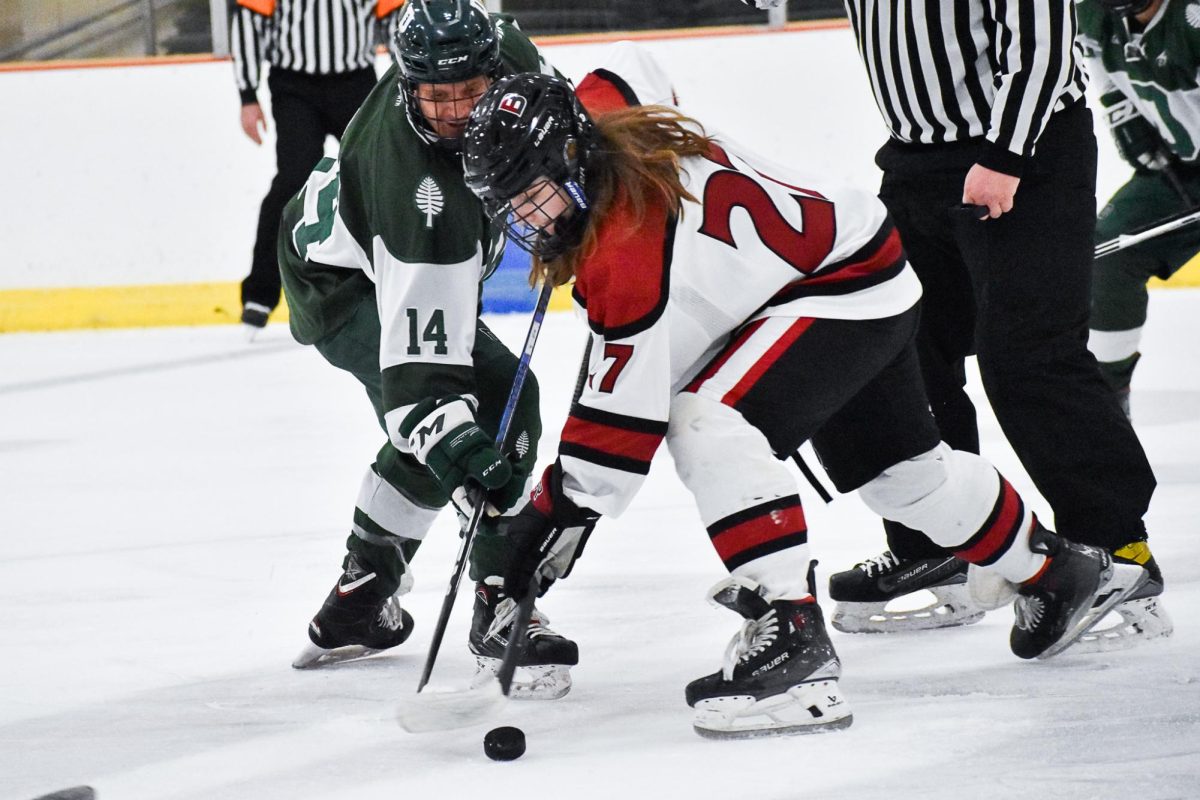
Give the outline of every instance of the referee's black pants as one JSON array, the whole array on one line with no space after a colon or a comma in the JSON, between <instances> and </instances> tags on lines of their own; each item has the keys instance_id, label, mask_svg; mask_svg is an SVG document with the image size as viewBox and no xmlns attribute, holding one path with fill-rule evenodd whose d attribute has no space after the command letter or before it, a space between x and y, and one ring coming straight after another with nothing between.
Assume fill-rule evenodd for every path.
<instances>
[{"instance_id":1,"label":"referee's black pants","mask_svg":"<svg viewBox=\"0 0 1200 800\"><path fill-rule=\"evenodd\" d=\"M965 391L964 358L976 353L985 392L1003 431L1029 475L1054 512L1056 530L1075 541L1113 549L1145 537L1144 516L1156 483L1143 449L1087 348L1095 210L1096 145L1090 112L1081 101L1052 117L1021 180L1012 211L984 223L950 211L961 203L965 174L977 157L977 143L936 146L884 145L876 159L884 174L880 196L889 209L924 289L918 344L923 379L944 441L958 449L980 452L974 408ZM910 559L942 552L926 538L889 521L888 544L896 554Z\"/></svg>"},{"instance_id":2,"label":"referee's black pants","mask_svg":"<svg viewBox=\"0 0 1200 800\"><path fill-rule=\"evenodd\" d=\"M300 189L323 154L326 135L340 139L351 119L376 83L375 72L372 68L331 75L312 75L271 67L268 78L276 138L277 173L261 205L250 273L241 286L241 303L253 302L274 309L280 301L281 285L276 249L281 215L286 202Z\"/></svg>"}]
</instances>

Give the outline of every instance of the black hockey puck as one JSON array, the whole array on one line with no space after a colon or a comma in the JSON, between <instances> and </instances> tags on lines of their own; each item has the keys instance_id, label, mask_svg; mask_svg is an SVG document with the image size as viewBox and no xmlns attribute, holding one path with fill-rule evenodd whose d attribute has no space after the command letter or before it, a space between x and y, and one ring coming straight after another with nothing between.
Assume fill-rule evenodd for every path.
<instances>
[{"instance_id":1,"label":"black hockey puck","mask_svg":"<svg viewBox=\"0 0 1200 800\"><path fill-rule=\"evenodd\" d=\"M486 755L493 760L500 761L511 761L519 758L525 753L526 747L525 735L521 729L510 726L494 728L486 734L484 740L484 750Z\"/></svg>"}]
</instances>

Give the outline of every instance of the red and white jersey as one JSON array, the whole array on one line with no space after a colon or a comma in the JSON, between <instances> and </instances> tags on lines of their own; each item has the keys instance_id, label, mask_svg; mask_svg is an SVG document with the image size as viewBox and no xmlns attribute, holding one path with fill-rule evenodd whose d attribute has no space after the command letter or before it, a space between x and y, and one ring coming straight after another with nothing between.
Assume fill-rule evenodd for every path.
<instances>
[{"instance_id":1,"label":"red and white jersey","mask_svg":"<svg viewBox=\"0 0 1200 800\"><path fill-rule=\"evenodd\" d=\"M899 239L881 203L873 194L773 165L732 143L722 141L705 157L688 157L681 162L683 184L699 202L685 201L678 211L650 205L639 223L622 197L601 223L598 251L580 266L573 295L593 334L588 379L562 433L560 450L566 492L576 504L609 516L624 511L647 473L652 457L666 433L671 399L714 358L743 324L765 317L871 319L893 316L911 308L921 297L920 282L906 262Z\"/></svg>"}]
</instances>

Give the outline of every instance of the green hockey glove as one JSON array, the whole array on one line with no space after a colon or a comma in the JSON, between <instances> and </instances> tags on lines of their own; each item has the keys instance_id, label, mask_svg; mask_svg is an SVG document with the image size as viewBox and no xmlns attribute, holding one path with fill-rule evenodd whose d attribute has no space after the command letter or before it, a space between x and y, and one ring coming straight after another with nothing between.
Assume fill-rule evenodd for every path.
<instances>
[{"instance_id":1,"label":"green hockey glove","mask_svg":"<svg viewBox=\"0 0 1200 800\"><path fill-rule=\"evenodd\" d=\"M429 469L447 494L463 509L468 508L467 491L473 486L482 487L488 494L489 503L501 509L509 506L500 504L504 497L520 492L520 487L509 487L514 478L512 466L496 447L494 441L477 424L473 408L462 396L453 395L441 398L427 398L416 405L402 421L399 429L400 435L407 439L412 454Z\"/></svg>"},{"instance_id":2,"label":"green hockey glove","mask_svg":"<svg viewBox=\"0 0 1200 800\"><path fill-rule=\"evenodd\" d=\"M1105 95L1101 100L1105 110L1105 118L1120 155L1137 170L1161 171L1169 162L1170 156L1159 134L1150 121L1143 116L1131 100L1116 92Z\"/></svg>"}]
</instances>

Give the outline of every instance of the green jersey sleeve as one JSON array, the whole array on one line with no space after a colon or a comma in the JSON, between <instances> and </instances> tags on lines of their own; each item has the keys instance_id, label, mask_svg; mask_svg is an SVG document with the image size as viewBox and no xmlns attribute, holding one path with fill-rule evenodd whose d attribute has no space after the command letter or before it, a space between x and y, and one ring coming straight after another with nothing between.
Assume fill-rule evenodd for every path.
<instances>
[{"instance_id":1,"label":"green jersey sleeve","mask_svg":"<svg viewBox=\"0 0 1200 800\"><path fill-rule=\"evenodd\" d=\"M1077 45L1085 56L1090 77L1104 108L1108 109L1130 100L1135 111L1151 123L1171 152L1183 162L1197 162L1200 158L1200 4L1192 2L1164 2L1141 31L1131 26L1127 18L1107 12L1097 0L1078 0L1076 9L1078 24Z\"/></svg>"}]
</instances>

